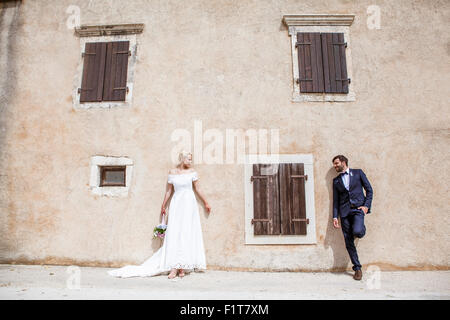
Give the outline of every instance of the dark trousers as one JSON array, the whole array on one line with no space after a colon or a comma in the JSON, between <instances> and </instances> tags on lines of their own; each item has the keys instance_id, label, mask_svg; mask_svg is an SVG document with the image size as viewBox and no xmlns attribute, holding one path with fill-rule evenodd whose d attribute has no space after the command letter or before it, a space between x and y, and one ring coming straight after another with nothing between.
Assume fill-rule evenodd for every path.
<instances>
[{"instance_id":1,"label":"dark trousers","mask_svg":"<svg viewBox=\"0 0 450 320\"><path fill-rule=\"evenodd\" d=\"M354 209L345 217L341 217L341 225L344 237L346 248L349 254L351 261L353 265L352 270L361 270L361 265L359 261L357 251L354 242L354 237L362 238L366 234L366 229L364 223L364 212L359 209Z\"/></svg>"}]
</instances>

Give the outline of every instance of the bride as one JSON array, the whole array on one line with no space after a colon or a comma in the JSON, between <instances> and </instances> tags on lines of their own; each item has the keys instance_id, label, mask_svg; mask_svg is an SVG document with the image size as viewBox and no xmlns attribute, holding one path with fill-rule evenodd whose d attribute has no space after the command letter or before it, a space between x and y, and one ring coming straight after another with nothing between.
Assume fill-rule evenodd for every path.
<instances>
[{"instance_id":1,"label":"bride","mask_svg":"<svg viewBox=\"0 0 450 320\"><path fill-rule=\"evenodd\" d=\"M152 276L170 271L168 278L173 280L177 275L182 278L185 274L185 270L206 269L206 262L198 207L194 191L195 190L204 204L204 205L209 214L211 209L205 198L199 189L197 172L192 168L192 153L183 151L179 155L179 163L176 168L169 171L165 196L161 208L161 214L164 219L166 215L166 205L173 192L169 207L167 228L165 234L165 238L162 247L143 263L137 266L131 265L125 266L121 268L108 271L109 275L122 278L131 277L141 277Z\"/></svg>"}]
</instances>

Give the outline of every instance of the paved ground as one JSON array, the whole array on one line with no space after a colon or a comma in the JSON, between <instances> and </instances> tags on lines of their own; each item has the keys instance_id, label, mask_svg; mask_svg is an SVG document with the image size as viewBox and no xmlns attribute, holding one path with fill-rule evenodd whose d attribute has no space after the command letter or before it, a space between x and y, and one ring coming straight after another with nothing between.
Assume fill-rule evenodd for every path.
<instances>
[{"instance_id":1,"label":"paved ground","mask_svg":"<svg viewBox=\"0 0 450 320\"><path fill-rule=\"evenodd\" d=\"M270 300L313 299L450 299L450 271L429 271L365 272L362 281L352 280L352 273L329 273L325 272L311 273L281 272L245 272L209 271L191 273L180 279L168 280L166 275L144 278L129 278L125 279L112 277L107 274L107 268L24 265L4 265L0 266L0 299L165 299L177 300L182 299L196 300L201 299L211 300L224 299L266 299ZM80 275L79 289L77 289L76 275Z\"/></svg>"}]
</instances>

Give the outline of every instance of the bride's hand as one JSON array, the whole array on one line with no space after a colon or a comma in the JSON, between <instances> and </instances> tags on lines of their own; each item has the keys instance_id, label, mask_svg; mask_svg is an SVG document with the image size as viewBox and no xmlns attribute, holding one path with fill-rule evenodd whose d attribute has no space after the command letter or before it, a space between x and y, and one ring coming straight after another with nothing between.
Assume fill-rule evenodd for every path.
<instances>
[{"instance_id":1,"label":"bride's hand","mask_svg":"<svg viewBox=\"0 0 450 320\"><path fill-rule=\"evenodd\" d=\"M166 212L166 211L165 207L161 207L161 215L165 214Z\"/></svg>"},{"instance_id":2,"label":"bride's hand","mask_svg":"<svg viewBox=\"0 0 450 320\"><path fill-rule=\"evenodd\" d=\"M210 213L211 209L210 205L209 204L205 202L204 205L208 213Z\"/></svg>"}]
</instances>

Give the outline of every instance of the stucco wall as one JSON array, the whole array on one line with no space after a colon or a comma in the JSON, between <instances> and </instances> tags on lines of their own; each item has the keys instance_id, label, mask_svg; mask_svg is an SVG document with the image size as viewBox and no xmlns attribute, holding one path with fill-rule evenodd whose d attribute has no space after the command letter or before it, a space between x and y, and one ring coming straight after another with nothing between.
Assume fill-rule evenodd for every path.
<instances>
[{"instance_id":1,"label":"stucco wall","mask_svg":"<svg viewBox=\"0 0 450 320\"><path fill-rule=\"evenodd\" d=\"M174 144L169 138L175 129L183 128L194 132L194 121L202 121L203 130L215 128L224 133L226 129L279 128L281 154L313 154L314 160L316 230L318 242L313 245L244 245L244 168L242 164L197 165L201 186L212 208L210 217L200 208L207 261L209 268L276 270L335 270L351 267L341 232L331 225L332 178L336 175L330 161L335 154L347 154L351 167L364 169L374 188L373 213L366 218L367 235L356 243L362 265L375 264L385 269L406 268L449 268L449 141L449 8L448 1L377 1L381 11L381 29L370 30L367 25L367 8L373 1L188 1L26 1L17 8L10 4L1 8L1 71L0 190L1 262L116 266L141 263L159 247L151 232L158 219ZM353 13L356 17L351 27L354 102L292 102L292 75L290 38L282 20L283 15L302 13ZM72 92L80 56L80 40L66 24L70 4L80 7L81 24L145 23L144 32L138 36L132 107L124 108L75 110L72 103ZM134 160L133 175L127 198L94 196L89 190L90 158L95 155L125 156Z\"/></svg>"}]
</instances>

